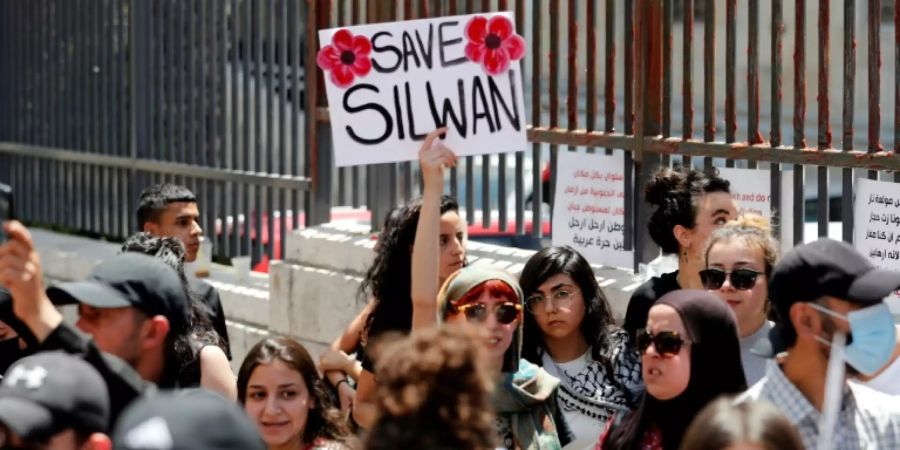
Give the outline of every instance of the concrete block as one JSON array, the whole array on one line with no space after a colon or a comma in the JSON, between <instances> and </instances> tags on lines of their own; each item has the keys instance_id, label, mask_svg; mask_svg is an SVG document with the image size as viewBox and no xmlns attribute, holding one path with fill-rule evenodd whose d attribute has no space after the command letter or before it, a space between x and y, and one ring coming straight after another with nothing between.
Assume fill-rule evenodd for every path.
<instances>
[{"instance_id":1,"label":"concrete block","mask_svg":"<svg viewBox=\"0 0 900 450\"><path fill-rule=\"evenodd\" d=\"M286 244L285 261L332 270L363 274L368 268L374 256L371 246L359 244L372 240L367 233L346 233L323 227L314 227L291 232L286 238Z\"/></svg>"},{"instance_id":2,"label":"concrete block","mask_svg":"<svg viewBox=\"0 0 900 450\"><path fill-rule=\"evenodd\" d=\"M267 327L269 319L269 291L265 290L221 282L216 280L206 280L217 289L227 318L234 318L242 322L247 322L258 326Z\"/></svg>"},{"instance_id":3,"label":"concrete block","mask_svg":"<svg viewBox=\"0 0 900 450\"><path fill-rule=\"evenodd\" d=\"M292 295L293 291L292 287L294 280L294 272L300 269L296 266L279 261L274 261L269 267L269 274L270 278L269 287L270 289L268 307L268 328L273 332L287 335L291 334L291 321L294 316Z\"/></svg>"},{"instance_id":4,"label":"concrete block","mask_svg":"<svg viewBox=\"0 0 900 450\"><path fill-rule=\"evenodd\" d=\"M360 278L328 270L299 267L293 271L293 281L290 287L290 310L290 330L287 334L303 339L325 343L330 342L339 335L363 306L358 300L358 289ZM274 322L269 322L273 325L269 328L279 332L282 328L276 328Z\"/></svg>"}]
</instances>

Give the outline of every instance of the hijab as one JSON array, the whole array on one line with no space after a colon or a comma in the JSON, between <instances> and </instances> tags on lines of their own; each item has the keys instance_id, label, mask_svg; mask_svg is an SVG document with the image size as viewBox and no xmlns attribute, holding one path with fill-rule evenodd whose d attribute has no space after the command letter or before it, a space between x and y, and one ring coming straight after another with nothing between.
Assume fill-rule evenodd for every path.
<instances>
[{"instance_id":1,"label":"hijab","mask_svg":"<svg viewBox=\"0 0 900 450\"><path fill-rule=\"evenodd\" d=\"M636 449L649 428L654 425L660 429L663 439L663 448L675 450L679 448L683 435L691 422L704 406L721 395L736 394L746 389L746 382L741 362L739 337L735 318L730 308L713 294L702 290L676 290L661 297L654 306L661 304L670 306L677 312L684 325L691 345L690 370L690 379L686 388L679 396L665 401L657 399L646 393L640 403L639 407L610 432L607 448Z\"/></svg>"}]
</instances>

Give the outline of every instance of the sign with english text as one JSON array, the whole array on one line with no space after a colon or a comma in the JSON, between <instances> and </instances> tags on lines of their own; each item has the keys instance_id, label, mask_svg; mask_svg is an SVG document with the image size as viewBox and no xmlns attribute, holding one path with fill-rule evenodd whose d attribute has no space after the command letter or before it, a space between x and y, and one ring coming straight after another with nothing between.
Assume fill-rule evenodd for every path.
<instances>
[{"instance_id":1,"label":"sign with english text","mask_svg":"<svg viewBox=\"0 0 900 450\"><path fill-rule=\"evenodd\" d=\"M317 56L317 64L324 74L333 141L335 163L337 167L414 160L421 142L427 133L442 126L449 127L444 143L459 155L469 155L521 151L526 149L526 126L520 60L525 55L525 40L516 32L512 13L500 12L364 25L319 31L320 49Z\"/></svg>"},{"instance_id":2,"label":"sign with english text","mask_svg":"<svg viewBox=\"0 0 900 450\"><path fill-rule=\"evenodd\" d=\"M560 151L558 155L552 234L552 245L568 245L582 254L590 263L629 269L633 267L633 252L624 250L624 217L625 213L624 190L624 158L622 150L615 150L612 155L597 153L590 154L564 151Z\"/></svg>"},{"instance_id":3,"label":"sign with english text","mask_svg":"<svg viewBox=\"0 0 900 450\"><path fill-rule=\"evenodd\" d=\"M781 236L777 236L782 245L782 251L788 251L792 246L792 232L793 216L792 212L793 194L793 173L789 171L782 171L781 188L781 208L774 211L774 220L771 204L771 173L768 169L718 168L719 176L729 181L731 194L737 205L740 213L750 213L762 216L780 223Z\"/></svg>"}]
</instances>

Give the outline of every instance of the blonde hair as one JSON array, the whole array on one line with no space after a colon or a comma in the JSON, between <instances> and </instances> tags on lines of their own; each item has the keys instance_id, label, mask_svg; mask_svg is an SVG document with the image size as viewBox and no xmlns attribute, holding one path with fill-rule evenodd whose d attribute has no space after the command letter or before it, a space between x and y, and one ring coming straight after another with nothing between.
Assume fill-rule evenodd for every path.
<instances>
[{"instance_id":1,"label":"blonde hair","mask_svg":"<svg viewBox=\"0 0 900 450\"><path fill-rule=\"evenodd\" d=\"M762 251L765 268L765 276L770 277L774 266L780 257L779 244L772 234L772 228L769 219L756 214L745 213L730 221L710 235L704 255L707 267L709 253L712 247L719 242L741 239L749 246L755 246Z\"/></svg>"}]
</instances>

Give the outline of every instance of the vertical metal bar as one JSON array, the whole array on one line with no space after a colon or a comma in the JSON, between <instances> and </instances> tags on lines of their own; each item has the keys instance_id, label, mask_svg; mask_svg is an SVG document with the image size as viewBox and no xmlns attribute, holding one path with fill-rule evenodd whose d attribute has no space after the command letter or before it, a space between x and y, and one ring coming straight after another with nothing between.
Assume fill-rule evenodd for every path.
<instances>
[{"instance_id":1,"label":"vertical metal bar","mask_svg":"<svg viewBox=\"0 0 900 450\"><path fill-rule=\"evenodd\" d=\"M771 50L772 66L771 89L771 129L770 144L774 149L782 145L781 128L781 122L782 118L781 107L782 92L783 40L784 25L783 20L783 0L772 0L772 28ZM770 166L771 188L771 209L783 217L791 212L781 210L781 165L773 162ZM781 220L774 220L773 230L776 236L781 237Z\"/></svg>"},{"instance_id":2,"label":"vertical metal bar","mask_svg":"<svg viewBox=\"0 0 900 450\"><path fill-rule=\"evenodd\" d=\"M559 24L561 19L559 0L550 0L550 31L549 78L548 91L550 108L549 127L554 129L560 126L559 118L560 108L559 90L560 54ZM551 223L552 223L557 165L557 158L559 149L559 145L550 144L550 160L549 194L546 200L551 206Z\"/></svg>"},{"instance_id":3,"label":"vertical metal bar","mask_svg":"<svg viewBox=\"0 0 900 450\"><path fill-rule=\"evenodd\" d=\"M804 133L805 110L806 106L805 87L805 0L796 0L796 14L794 60L794 114L793 118L794 132L794 148L806 148ZM794 244L803 243L804 223L805 218L804 209L805 196L804 191L804 171L803 166L794 164Z\"/></svg>"},{"instance_id":4,"label":"vertical metal bar","mask_svg":"<svg viewBox=\"0 0 900 450\"><path fill-rule=\"evenodd\" d=\"M605 65L604 94L604 132L613 132L615 128L615 110L616 106L615 91L615 76L616 66L615 62L616 58L615 41L615 0L607 0L605 12ZM606 154L612 154L612 148L606 148Z\"/></svg>"},{"instance_id":5,"label":"vertical metal bar","mask_svg":"<svg viewBox=\"0 0 900 450\"><path fill-rule=\"evenodd\" d=\"M633 20L634 4L630 2L625 2L623 31L624 35L624 73L623 77L624 97L623 113L624 117L624 135L634 135L634 115L633 111L634 91L634 24ZM632 212L625 214L623 222L624 234L624 250L631 250L635 248L637 235L633 209L639 196L636 187L634 157L633 152L628 151L624 153L624 204L632 207ZM635 256L636 261L639 256Z\"/></svg>"},{"instance_id":6,"label":"vertical metal bar","mask_svg":"<svg viewBox=\"0 0 900 450\"><path fill-rule=\"evenodd\" d=\"M855 18L856 0L844 0L844 47L844 69L842 125L842 147L845 152L853 149L855 87L856 69L856 47ZM847 242L853 242L854 215L853 210L853 169L845 168L842 172L842 197L841 201L842 217L842 239ZM895 14L895 28L897 23L897 18Z\"/></svg>"},{"instance_id":7,"label":"vertical metal bar","mask_svg":"<svg viewBox=\"0 0 900 450\"><path fill-rule=\"evenodd\" d=\"M507 166L507 153L502 153L498 155L498 166L497 170L498 182L498 190L497 194L498 202L498 230L504 232L508 229L507 206L507 190L506 186L507 180L507 176L506 172ZM508 4L507 0L499 0L498 7L498 11L508 11ZM519 33L523 32L519 27L515 29ZM520 68L522 67L520 61Z\"/></svg>"},{"instance_id":8,"label":"vertical metal bar","mask_svg":"<svg viewBox=\"0 0 900 450\"><path fill-rule=\"evenodd\" d=\"M358 209L361 205L361 188L362 182L360 173L361 169L358 165L352 168L352 206ZM360 10L361 8L357 0L351 0L352 4L351 19L351 23L355 25L360 23ZM455 167L450 171L455 174Z\"/></svg>"},{"instance_id":9,"label":"vertical metal bar","mask_svg":"<svg viewBox=\"0 0 900 450\"><path fill-rule=\"evenodd\" d=\"M828 78L830 48L829 43L830 7L829 2L819 2L819 15L818 86L818 150L825 150L831 148L832 139L829 118ZM818 206L817 210L818 222L818 236L828 236L829 207L828 184L828 167L824 166L817 167L818 175Z\"/></svg>"},{"instance_id":10,"label":"vertical metal bar","mask_svg":"<svg viewBox=\"0 0 900 450\"><path fill-rule=\"evenodd\" d=\"M524 164L525 148L521 151L516 151L515 157L515 233L522 236L525 232L524 221L524 173L525 169ZM526 9L524 0L516 0L516 29L521 33L525 33L525 25ZM523 73L522 80L529 79L524 75L527 69L527 65L525 59L520 62ZM501 213L501 227L503 218Z\"/></svg>"},{"instance_id":11,"label":"vertical metal bar","mask_svg":"<svg viewBox=\"0 0 900 450\"><path fill-rule=\"evenodd\" d=\"M673 39L672 35L674 18L673 4L673 0L663 0L662 5L662 45L662 65L663 69L662 90L662 124L661 133L663 137L671 137L671 125L672 87L672 73ZM669 155L663 155L664 165L669 165Z\"/></svg>"},{"instance_id":12,"label":"vertical metal bar","mask_svg":"<svg viewBox=\"0 0 900 450\"><path fill-rule=\"evenodd\" d=\"M881 16L881 1L868 0L868 79L869 101L868 148L869 153L883 151L880 141L880 122L881 118L880 99L880 75L881 61L880 38ZM877 171L871 169L868 173L868 178L877 180Z\"/></svg>"},{"instance_id":13,"label":"vertical metal bar","mask_svg":"<svg viewBox=\"0 0 900 450\"><path fill-rule=\"evenodd\" d=\"M542 24L543 10L541 0L533 0L531 12L532 24L532 69L531 73L532 87L532 126L542 126L541 119L541 79L543 78L541 50L542 40ZM542 207L541 144L535 140L532 145L532 236L540 239L542 231Z\"/></svg>"},{"instance_id":14,"label":"vertical metal bar","mask_svg":"<svg viewBox=\"0 0 900 450\"><path fill-rule=\"evenodd\" d=\"M240 166L238 148L241 144L241 101L239 97L239 84L240 51L240 15L238 9L238 0L230 0L227 16L223 18L225 24L230 24L230 33L225 33L227 37L223 36L223 39L228 39L225 67L231 67L231 78L230 82L231 90L229 112L231 116L231 138L226 147L225 167L231 170ZM226 212L227 216L222 225L225 238L224 249L226 256L231 257L240 255L239 228L239 217L238 198L240 187L237 183L226 183L226 196L230 199L227 201ZM229 217L231 221L230 234L228 224Z\"/></svg>"},{"instance_id":15,"label":"vertical metal bar","mask_svg":"<svg viewBox=\"0 0 900 450\"><path fill-rule=\"evenodd\" d=\"M240 170L253 170L251 153L254 153L254 144L258 138L258 134L253 125L253 121L259 116L252 113L252 108L254 97L251 82L254 66L253 57L255 53L253 39L255 27L253 22L254 14L254 0L244 0L242 15L244 19L240 37L242 50L241 55L241 60L243 68L243 137L243 144L239 153L240 157ZM252 216L251 218L253 196L252 187L248 185L240 185L239 205L244 219L241 233L241 242L237 252L241 255L251 256L251 230ZM255 100L259 100L258 96Z\"/></svg>"},{"instance_id":16,"label":"vertical metal bar","mask_svg":"<svg viewBox=\"0 0 900 450\"><path fill-rule=\"evenodd\" d=\"M759 0L749 0L748 17L749 21L748 42L748 95L749 99L748 112L748 141L751 145L764 143L759 127L760 90L759 73L759 47L760 43L759 38ZM749 161L749 168L757 168L757 161ZM771 100L774 102L778 100Z\"/></svg>"},{"instance_id":17,"label":"vertical metal bar","mask_svg":"<svg viewBox=\"0 0 900 450\"><path fill-rule=\"evenodd\" d=\"M597 7L595 2L587 2L586 21L586 47L584 56L586 63L586 94L585 98L586 118L585 129L590 132L597 130L597 106L598 108L597 80L599 74L597 68L597 30L598 26L597 21ZM589 147L588 152L593 153L594 149Z\"/></svg>"},{"instance_id":18,"label":"vertical metal bar","mask_svg":"<svg viewBox=\"0 0 900 450\"><path fill-rule=\"evenodd\" d=\"M716 0L706 0L704 14L704 142L711 142L715 140L716 127L715 122L716 111L715 94L715 79L717 75L715 72L715 10ZM703 159L705 167L711 168L712 164L712 158L707 157Z\"/></svg>"},{"instance_id":19,"label":"vertical metal bar","mask_svg":"<svg viewBox=\"0 0 900 450\"><path fill-rule=\"evenodd\" d=\"M147 19L151 12L148 2L133 0L128 8L129 20L128 24L129 40L132 46L129 64L129 81L130 127L130 154L131 158L145 157L149 154L148 149L149 122L147 114L147 109L143 107L149 100L148 60L147 56L150 50L150 42L149 23ZM125 182L128 202L120 202L130 206L135 197L134 193L138 192L143 187L137 185L138 179L136 171L132 169L128 178ZM130 216L130 210L125 213Z\"/></svg>"},{"instance_id":20,"label":"vertical metal bar","mask_svg":"<svg viewBox=\"0 0 900 450\"><path fill-rule=\"evenodd\" d=\"M413 176L412 163L409 161L404 161L400 166L402 177L402 184L403 198L405 203L410 201L412 197L413 185ZM401 20L418 18L413 9L411 0L404 0L404 6L402 15L398 18ZM424 186L420 184L420 188L424 188Z\"/></svg>"},{"instance_id":21,"label":"vertical metal bar","mask_svg":"<svg viewBox=\"0 0 900 450\"><path fill-rule=\"evenodd\" d=\"M725 121L726 127L725 131L727 143L733 143L736 138L737 127L736 106L735 72L736 68L736 20L737 0L726 0L726 44L725 53L726 65ZM734 159L730 158L726 160L726 167L734 167Z\"/></svg>"},{"instance_id":22,"label":"vertical metal bar","mask_svg":"<svg viewBox=\"0 0 900 450\"><path fill-rule=\"evenodd\" d=\"M297 76L290 71L288 50L290 39L290 34L288 0L281 0L279 14L279 38L281 82L281 98L279 113L279 150L281 158L278 174L290 174L289 161L291 152L288 147L288 126L294 127L299 124L288 123L287 118L289 109L288 96L290 89L289 74ZM279 253L284 258L286 246L286 237L288 233L287 204L290 197L290 192L286 190L278 190L279 195L280 229L279 240L280 244Z\"/></svg>"},{"instance_id":23,"label":"vertical metal bar","mask_svg":"<svg viewBox=\"0 0 900 450\"><path fill-rule=\"evenodd\" d=\"M308 104L305 97L307 93L305 88L308 78L304 69L306 48L311 46L310 51L315 48L315 42L305 42L304 37L305 30L292 28L292 40L293 44L291 53L293 93L292 117L291 121L293 133L292 140L293 144L291 154L291 174L295 176L301 174L301 164L307 164L309 160L305 158L307 145L300 135L300 130L303 129L305 139L305 128L301 125L299 113ZM300 217L301 213L301 199L306 198L302 192L293 192L292 205L293 218L291 229L298 229L301 225ZM289 16L293 19L306 18L301 23L308 21L309 17L304 11L304 2L297 0L291 0L292 12ZM353 9L353 18L355 24L359 22L359 11L358 4L354 0ZM359 183L355 183L354 188L355 199L359 202ZM301 89L301 73L304 77L304 82Z\"/></svg>"},{"instance_id":24,"label":"vertical metal bar","mask_svg":"<svg viewBox=\"0 0 900 450\"><path fill-rule=\"evenodd\" d=\"M449 180L450 188L450 195L453 197L458 199L459 193L459 176L457 167L451 167L450 172ZM457 0L451 0L449 3L448 13L451 17L458 13L457 8ZM468 208L467 210L467 216L470 215Z\"/></svg>"}]
</instances>

